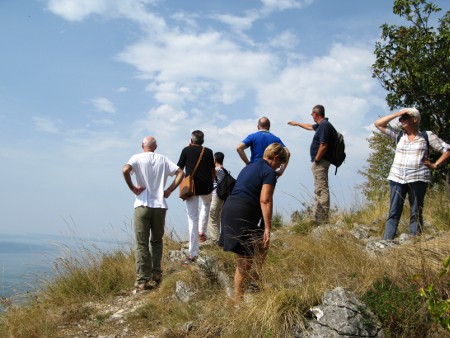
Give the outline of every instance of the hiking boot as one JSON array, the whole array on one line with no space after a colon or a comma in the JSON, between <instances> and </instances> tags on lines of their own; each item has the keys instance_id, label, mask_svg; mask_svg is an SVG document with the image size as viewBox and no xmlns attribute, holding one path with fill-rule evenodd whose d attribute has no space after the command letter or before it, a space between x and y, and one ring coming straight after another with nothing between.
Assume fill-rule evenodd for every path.
<instances>
[{"instance_id":1,"label":"hiking boot","mask_svg":"<svg viewBox=\"0 0 450 338\"><path fill-rule=\"evenodd\" d=\"M150 290L156 287L157 285L155 281L150 280L143 283L138 283L140 284L135 285L136 290L140 291L149 290Z\"/></svg>"},{"instance_id":2,"label":"hiking boot","mask_svg":"<svg viewBox=\"0 0 450 338\"><path fill-rule=\"evenodd\" d=\"M152 281L156 283L157 286L161 283L162 279L162 274L160 273L154 273L152 277Z\"/></svg>"}]
</instances>

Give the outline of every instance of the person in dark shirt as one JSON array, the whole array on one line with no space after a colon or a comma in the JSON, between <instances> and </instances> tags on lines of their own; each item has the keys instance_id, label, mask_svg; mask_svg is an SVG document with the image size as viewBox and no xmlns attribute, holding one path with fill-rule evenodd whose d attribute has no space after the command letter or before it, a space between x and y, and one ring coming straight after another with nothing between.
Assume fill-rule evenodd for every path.
<instances>
[{"instance_id":1,"label":"person in dark shirt","mask_svg":"<svg viewBox=\"0 0 450 338\"><path fill-rule=\"evenodd\" d=\"M245 283L248 277L252 277L254 286L260 280L260 271L268 250L270 242L270 233L273 209L273 196L277 178L276 170L286 163L288 155L284 147L278 143L273 143L267 147L261 159L244 167L238 176L235 185L231 194L227 199L222 209L220 243L225 251L230 251L237 254L236 267L234 280L235 294L235 299L237 303L243 298Z\"/></svg>"},{"instance_id":2,"label":"person in dark shirt","mask_svg":"<svg viewBox=\"0 0 450 338\"><path fill-rule=\"evenodd\" d=\"M333 145L338 134L335 129L325 116L325 108L321 105L317 105L313 107L311 115L316 124L310 124L291 121L287 123L292 126L298 126L306 130L315 131L312 142L310 146L310 155L312 164L311 169L314 179L315 208L314 215L316 223L322 223L327 222L329 217L330 199L328 175L330 164L329 160Z\"/></svg>"},{"instance_id":3,"label":"person in dark shirt","mask_svg":"<svg viewBox=\"0 0 450 338\"><path fill-rule=\"evenodd\" d=\"M224 159L225 155L221 152L214 153L215 169L216 174L214 184L212 199L208 221L208 226L210 238L213 241L217 243L219 239L220 231L220 219L223 206L224 202L217 194L216 190L218 185L224 178L226 174L223 164Z\"/></svg>"},{"instance_id":4,"label":"person in dark shirt","mask_svg":"<svg viewBox=\"0 0 450 338\"><path fill-rule=\"evenodd\" d=\"M189 255L183 264L189 264L195 261L199 254L199 240L206 240L206 232L213 188L213 183L215 176L215 167L213 153L211 149L202 146L204 142L204 133L199 130L194 130L191 135L190 144L182 150L179 160L177 164L184 171L186 176L192 174L199 158L204 147L204 152L202 158L194 175L195 195L185 200L189 229ZM199 209L199 201L200 203L200 212Z\"/></svg>"}]
</instances>

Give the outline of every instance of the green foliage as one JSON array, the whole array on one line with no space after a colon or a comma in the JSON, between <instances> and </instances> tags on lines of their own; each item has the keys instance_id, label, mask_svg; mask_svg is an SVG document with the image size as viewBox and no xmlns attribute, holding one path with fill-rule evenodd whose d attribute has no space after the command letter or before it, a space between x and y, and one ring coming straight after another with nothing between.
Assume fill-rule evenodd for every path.
<instances>
[{"instance_id":1,"label":"green foliage","mask_svg":"<svg viewBox=\"0 0 450 338\"><path fill-rule=\"evenodd\" d=\"M385 196L379 193L387 191L389 187L387 178L394 156L394 145L391 139L380 133L374 132L371 138L368 139L369 146L373 151L369 156L368 161L367 159L368 166L364 167L363 170L359 170L359 173L366 178L366 182L359 186L369 201L376 201L379 195Z\"/></svg>"},{"instance_id":2,"label":"green foliage","mask_svg":"<svg viewBox=\"0 0 450 338\"><path fill-rule=\"evenodd\" d=\"M420 297L412 287L406 290L397 285L389 277L384 277L378 280L373 283L372 288L365 293L362 298L364 303L378 316L387 332L387 336L404 337L408 336L415 337L425 337L429 327L429 324L426 319L426 314L420 310L423 306Z\"/></svg>"},{"instance_id":3,"label":"green foliage","mask_svg":"<svg viewBox=\"0 0 450 338\"><path fill-rule=\"evenodd\" d=\"M440 26L436 29L429 23L434 21L432 15L442 10L427 0L395 0L393 9L394 13L406 20L407 25L382 25L381 41L376 43L375 53L376 60L372 67L373 75L388 92L386 99L390 108L416 106L422 114L421 124L423 129L431 130L439 135L446 136L450 135L450 13L448 10L438 21Z\"/></svg>"},{"instance_id":4,"label":"green foliage","mask_svg":"<svg viewBox=\"0 0 450 338\"><path fill-rule=\"evenodd\" d=\"M283 218L281 213L277 212L275 212L272 217L272 227L275 229L277 229L283 226Z\"/></svg>"},{"instance_id":5,"label":"green foliage","mask_svg":"<svg viewBox=\"0 0 450 338\"><path fill-rule=\"evenodd\" d=\"M295 210L291 215L291 223L293 231L297 233L302 235L306 235L310 233L316 226L316 225L312 220L311 222L312 214L312 209L301 211Z\"/></svg>"},{"instance_id":6,"label":"green foliage","mask_svg":"<svg viewBox=\"0 0 450 338\"><path fill-rule=\"evenodd\" d=\"M420 295L426 300L428 307L429 312L432 320L440 325L445 329L450 332L450 300L448 292L450 288L450 281L449 281L446 288L447 292L446 299L432 284L425 288L421 288ZM440 278L443 278L449 275L450 263L450 256L447 256L443 263L443 267L440 273Z\"/></svg>"}]
</instances>

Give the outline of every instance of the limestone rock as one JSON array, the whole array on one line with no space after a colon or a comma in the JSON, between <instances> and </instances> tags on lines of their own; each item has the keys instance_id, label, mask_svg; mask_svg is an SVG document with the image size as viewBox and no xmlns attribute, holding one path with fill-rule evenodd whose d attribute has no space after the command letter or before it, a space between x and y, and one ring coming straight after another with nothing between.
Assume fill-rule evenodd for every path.
<instances>
[{"instance_id":1,"label":"limestone rock","mask_svg":"<svg viewBox=\"0 0 450 338\"><path fill-rule=\"evenodd\" d=\"M316 320L312 320L308 323L308 327L307 331L300 334L299 337L306 338L319 338L328 337L333 338L342 337L381 338L383 335L380 322L364 304L362 304L354 294L338 286L337 288L324 294L322 305L315 307L311 309L312 313L316 316Z\"/></svg>"}]
</instances>

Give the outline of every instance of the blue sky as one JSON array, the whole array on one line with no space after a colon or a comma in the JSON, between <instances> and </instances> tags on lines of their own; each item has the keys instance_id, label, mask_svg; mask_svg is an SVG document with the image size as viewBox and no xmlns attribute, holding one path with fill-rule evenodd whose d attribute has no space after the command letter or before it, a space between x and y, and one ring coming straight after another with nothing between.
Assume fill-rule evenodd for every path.
<instances>
[{"instance_id":1,"label":"blue sky","mask_svg":"<svg viewBox=\"0 0 450 338\"><path fill-rule=\"evenodd\" d=\"M292 154L291 162L275 191L275 210L287 216L311 201L312 187L308 149L313 133L286 125L289 120L311 122L310 111L315 104L323 104L330 120L345 136L348 158L336 176L330 174L333 204L343 208L356 207L361 200L354 188L363 178L356 172L364 166L369 152L367 141L373 120L389 111L384 101L385 93L371 74L374 44L380 35L380 24L401 22L392 12L392 0L278 0L247 1L79 0L2 0L0 4L0 34L2 45L0 56L0 174L2 178L0 233L77 234L81 236L103 236L120 237L130 232L134 197L123 181L121 169L133 153L141 152L140 143L145 135L155 135L159 145L157 151L177 162L181 149L188 143L191 130L199 129L205 132L205 146L225 153L225 165L236 177L243 165L234 148L248 134L255 131L259 116L268 116L272 123L271 131L282 138ZM168 201L167 227L182 236L188 232L183 202L174 194ZM442 0L434 2L448 11L448 3Z\"/></svg>"}]
</instances>

